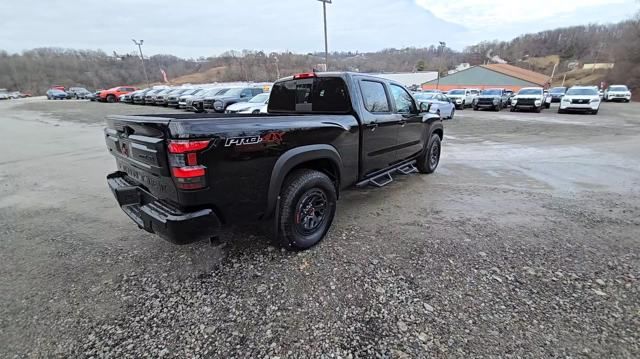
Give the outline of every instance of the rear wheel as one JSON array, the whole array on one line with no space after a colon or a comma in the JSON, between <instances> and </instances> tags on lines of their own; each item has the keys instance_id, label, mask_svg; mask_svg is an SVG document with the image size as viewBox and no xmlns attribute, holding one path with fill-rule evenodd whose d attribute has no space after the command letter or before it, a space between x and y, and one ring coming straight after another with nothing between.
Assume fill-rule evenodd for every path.
<instances>
[{"instance_id":1,"label":"rear wheel","mask_svg":"<svg viewBox=\"0 0 640 359\"><path fill-rule=\"evenodd\" d=\"M420 173L429 174L434 172L438 166L441 152L441 141L440 137L436 134L432 134L428 145L425 151L423 151L423 154L418 157L417 162L417 167Z\"/></svg>"},{"instance_id":2,"label":"rear wheel","mask_svg":"<svg viewBox=\"0 0 640 359\"><path fill-rule=\"evenodd\" d=\"M278 222L278 241L281 246L291 250L302 250L307 249L315 245L324 238L330 227L335 214L337 198L336 190L333 182L324 173L314 170L303 169L295 171L288 175L282 188Z\"/></svg>"},{"instance_id":3,"label":"rear wheel","mask_svg":"<svg viewBox=\"0 0 640 359\"><path fill-rule=\"evenodd\" d=\"M450 114L449 119L453 120L455 113L455 108L452 108Z\"/></svg>"},{"instance_id":4,"label":"rear wheel","mask_svg":"<svg viewBox=\"0 0 640 359\"><path fill-rule=\"evenodd\" d=\"M112 103L116 102L116 97L113 95L108 95L106 99L108 103Z\"/></svg>"},{"instance_id":5,"label":"rear wheel","mask_svg":"<svg viewBox=\"0 0 640 359\"><path fill-rule=\"evenodd\" d=\"M252 111L252 114L256 115L260 114L260 110L256 110Z\"/></svg>"}]
</instances>

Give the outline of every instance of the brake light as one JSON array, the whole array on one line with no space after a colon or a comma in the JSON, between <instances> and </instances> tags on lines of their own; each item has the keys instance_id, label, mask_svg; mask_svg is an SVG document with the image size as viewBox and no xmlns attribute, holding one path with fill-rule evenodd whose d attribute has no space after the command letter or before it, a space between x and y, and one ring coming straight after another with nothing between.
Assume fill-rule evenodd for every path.
<instances>
[{"instance_id":1,"label":"brake light","mask_svg":"<svg viewBox=\"0 0 640 359\"><path fill-rule=\"evenodd\" d=\"M302 79L311 78L315 78L316 76L315 72L312 72L308 73L303 73L297 74L292 77L295 79Z\"/></svg>"},{"instance_id":2,"label":"brake light","mask_svg":"<svg viewBox=\"0 0 640 359\"><path fill-rule=\"evenodd\" d=\"M170 140L168 143L168 149L169 153L175 153L177 154L191 152L196 152L207 148L210 142L209 140L199 140L195 141L183 140Z\"/></svg>"},{"instance_id":3,"label":"brake light","mask_svg":"<svg viewBox=\"0 0 640 359\"><path fill-rule=\"evenodd\" d=\"M206 187L206 167L198 164L198 152L207 148L210 144L210 140L198 140L194 141L184 140L168 140L169 163L174 180L178 188L184 190L189 190L200 189Z\"/></svg>"}]
</instances>

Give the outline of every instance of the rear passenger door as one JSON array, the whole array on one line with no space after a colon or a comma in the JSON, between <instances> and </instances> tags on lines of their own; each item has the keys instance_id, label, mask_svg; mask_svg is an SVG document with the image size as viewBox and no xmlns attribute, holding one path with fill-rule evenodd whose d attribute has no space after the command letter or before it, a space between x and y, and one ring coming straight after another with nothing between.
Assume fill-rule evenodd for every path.
<instances>
[{"instance_id":1,"label":"rear passenger door","mask_svg":"<svg viewBox=\"0 0 640 359\"><path fill-rule=\"evenodd\" d=\"M373 79L363 78L359 78L358 82L363 101L361 110L362 136L362 148L361 175L365 176L372 173L390 166L396 159L396 150L398 130L398 121L391 105L390 96L384 83Z\"/></svg>"},{"instance_id":2,"label":"rear passenger door","mask_svg":"<svg viewBox=\"0 0 640 359\"><path fill-rule=\"evenodd\" d=\"M389 84L391 95L394 105L394 109L396 121L398 128L397 160L403 160L411 157L419 153L422 149L422 143L424 131L422 120L422 116L420 116L417 106L413 98L405 88L399 85L393 84Z\"/></svg>"}]
</instances>

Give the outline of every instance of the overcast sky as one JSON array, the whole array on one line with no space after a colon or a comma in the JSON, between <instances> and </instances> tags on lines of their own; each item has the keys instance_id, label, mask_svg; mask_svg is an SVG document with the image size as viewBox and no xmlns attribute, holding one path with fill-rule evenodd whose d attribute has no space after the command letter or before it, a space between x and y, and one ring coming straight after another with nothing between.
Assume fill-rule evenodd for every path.
<instances>
[{"instance_id":1,"label":"overcast sky","mask_svg":"<svg viewBox=\"0 0 640 359\"><path fill-rule=\"evenodd\" d=\"M36 47L57 47L81 49L99 49L123 53L135 50L131 38L144 39L144 55L163 53L186 57L212 56L231 49L248 49L270 51L288 50L303 53L323 50L322 5L318 0L133 0L90 1L86 0L0 0L0 48L13 53ZM327 9L330 51L373 51L385 48L424 47L444 40L450 48L459 49L483 40L510 39L521 34L570 25L616 22L628 18L638 11L639 3L634 0L542 0L335 0Z\"/></svg>"}]
</instances>

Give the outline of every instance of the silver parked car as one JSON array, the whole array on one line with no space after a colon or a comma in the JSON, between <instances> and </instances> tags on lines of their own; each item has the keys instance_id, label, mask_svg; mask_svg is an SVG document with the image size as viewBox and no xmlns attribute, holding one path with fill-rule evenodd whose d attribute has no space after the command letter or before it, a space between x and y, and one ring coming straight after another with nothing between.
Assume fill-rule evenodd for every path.
<instances>
[{"instance_id":1,"label":"silver parked car","mask_svg":"<svg viewBox=\"0 0 640 359\"><path fill-rule=\"evenodd\" d=\"M455 112L455 105L452 100L447 97L446 95L438 93L415 93L414 96L418 103L419 104L427 104L429 108L429 112L439 114L441 118L446 119L453 119Z\"/></svg>"}]
</instances>

